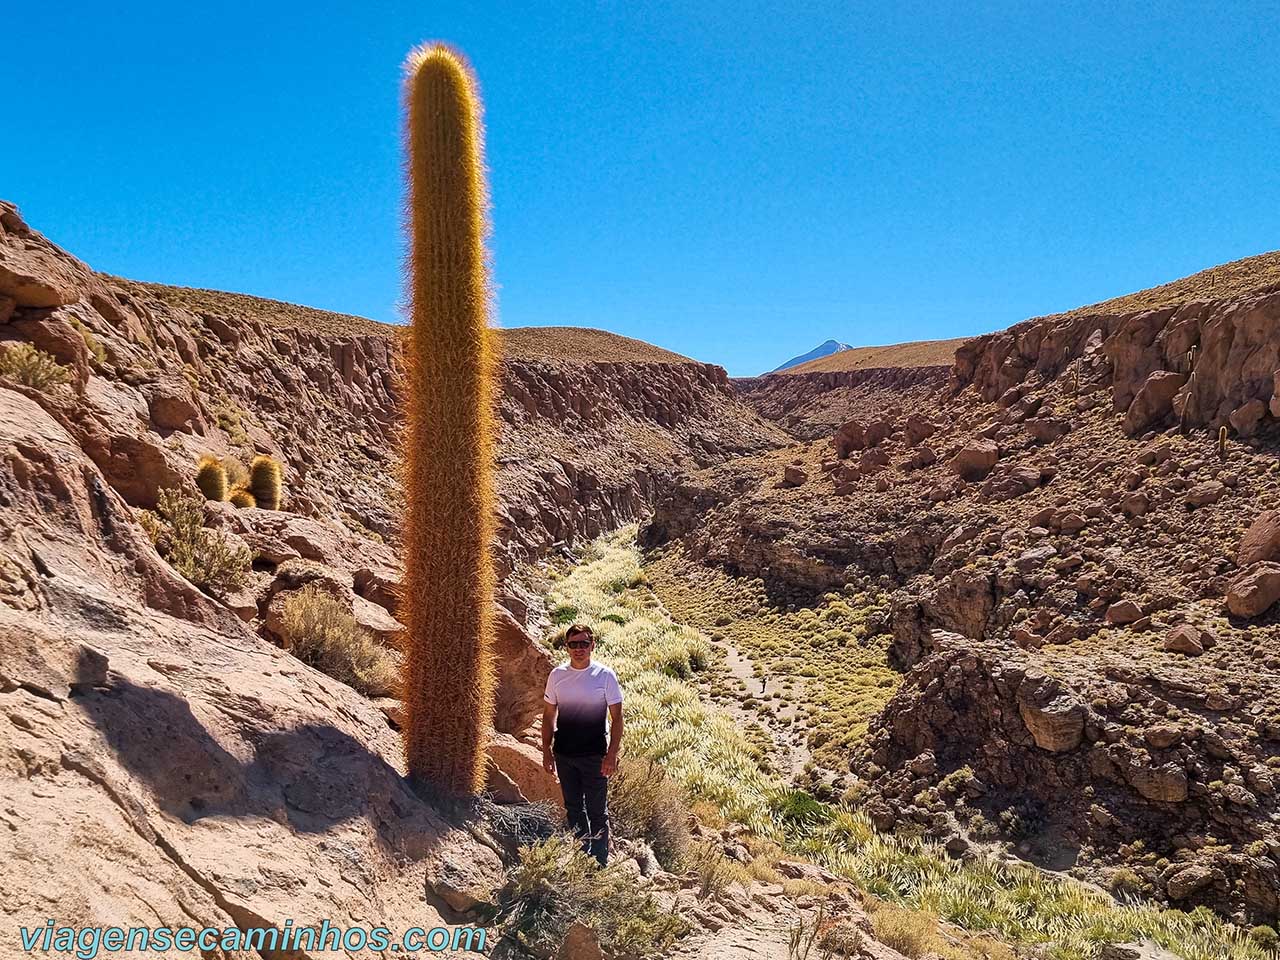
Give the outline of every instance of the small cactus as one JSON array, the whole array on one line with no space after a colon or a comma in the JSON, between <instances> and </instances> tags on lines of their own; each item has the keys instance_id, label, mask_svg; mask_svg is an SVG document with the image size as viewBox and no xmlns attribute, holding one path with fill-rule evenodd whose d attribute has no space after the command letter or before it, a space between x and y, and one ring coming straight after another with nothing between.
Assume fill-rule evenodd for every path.
<instances>
[{"instance_id":1,"label":"small cactus","mask_svg":"<svg viewBox=\"0 0 1280 960\"><path fill-rule=\"evenodd\" d=\"M1218 438L1218 454L1221 459L1226 459L1227 453L1228 429L1226 425L1220 427Z\"/></svg>"},{"instance_id":2,"label":"small cactus","mask_svg":"<svg viewBox=\"0 0 1280 960\"><path fill-rule=\"evenodd\" d=\"M257 506L256 500L253 494L247 489L243 487L237 487L230 492L229 501L238 508L252 508Z\"/></svg>"},{"instance_id":3,"label":"small cactus","mask_svg":"<svg viewBox=\"0 0 1280 960\"><path fill-rule=\"evenodd\" d=\"M249 488L256 503L260 508L268 510L279 510L282 498L282 467L279 461L269 456L261 455L254 458L250 466Z\"/></svg>"},{"instance_id":4,"label":"small cactus","mask_svg":"<svg viewBox=\"0 0 1280 960\"><path fill-rule=\"evenodd\" d=\"M205 455L198 460L195 480L196 484L206 500L220 502L227 499L228 486L226 470L220 460L213 456Z\"/></svg>"},{"instance_id":5,"label":"small cactus","mask_svg":"<svg viewBox=\"0 0 1280 960\"><path fill-rule=\"evenodd\" d=\"M1197 356L1197 347L1193 345L1186 353L1186 357L1187 369L1189 373L1194 372L1196 356Z\"/></svg>"}]
</instances>

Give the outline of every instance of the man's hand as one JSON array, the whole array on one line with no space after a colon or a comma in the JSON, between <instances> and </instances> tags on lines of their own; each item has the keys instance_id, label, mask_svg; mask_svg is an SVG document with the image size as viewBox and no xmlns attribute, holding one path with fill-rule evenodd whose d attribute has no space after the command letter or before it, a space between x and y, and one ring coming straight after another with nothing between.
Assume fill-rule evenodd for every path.
<instances>
[{"instance_id":1,"label":"man's hand","mask_svg":"<svg viewBox=\"0 0 1280 960\"><path fill-rule=\"evenodd\" d=\"M543 766L546 771L554 775L556 770L556 765L553 753L548 750L544 750L543 755Z\"/></svg>"},{"instance_id":2,"label":"man's hand","mask_svg":"<svg viewBox=\"0 0 1280 960\"><path fill-rule=\"evenodd\" d=\"M612 776L617 770L618 763L616 753L610 752L604 756L601 767L601 772L603 776L608 777Z\"/></svg>"}]
</instances>

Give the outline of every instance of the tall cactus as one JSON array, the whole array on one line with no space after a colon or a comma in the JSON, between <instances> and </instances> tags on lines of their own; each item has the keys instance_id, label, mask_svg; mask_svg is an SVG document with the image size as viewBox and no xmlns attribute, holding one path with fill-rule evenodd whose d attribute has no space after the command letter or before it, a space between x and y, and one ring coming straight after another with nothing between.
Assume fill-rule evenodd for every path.
<instances>
[{"instance_id":1,"label":"tall cactus","mask_svg":"<svg viewBox=\"0 0 1280 960\"><path fill-rule=\"evenodd\" d=\"M409 774L453 794L476 794L484 785L486 729L493 715L495 678L492 601L495 578L490 546L495 527L494 481L496 344L488 329L490 291L487 256L488 202L482 154L481 104L471 68L458 53L439 43L416 48L407 61L404 89L409 188L407 221L410 233L408 289L411 317L405 361L403 470L406 513L404 532L405 577L400 615L407 629L403 683L405 751Z\"/></svg>"}]
</instances>

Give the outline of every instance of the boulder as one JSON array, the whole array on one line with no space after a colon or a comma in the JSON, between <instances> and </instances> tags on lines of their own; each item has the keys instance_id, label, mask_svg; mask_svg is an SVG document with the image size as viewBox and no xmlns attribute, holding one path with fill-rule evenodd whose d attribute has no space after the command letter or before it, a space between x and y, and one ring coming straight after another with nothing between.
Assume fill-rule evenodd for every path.
<instances>
[{"instance_id":1,"label":"boulder","mask_svg":"<svg viewBox=\"0 0 1280 960\"><path fill-rule=\"evenodd\" d=\"M1188 374L1162 370L1150 374L1137 393L1129 407L1122 424L1125 434L1132 436L1140 435L1167 418L1172 414L1174 397L1188 380Z\"/></svg>"},{"instance_id":2,"label":"boulder","mask_svg":"<svg viewBox=\"0 0 1280 960\"><path fill-rule=\"evenodd\" d=\"M1259 398L1254 398L1234 410L1229 417L1229 421L1240 437L1251 437L1257 430L1268 409L1267 404Z\"/></svg>"},{"instance_id":3,"label":"boulder","mask_svg":"<svg viewBox=\"0 0 1280 960\"><path fill-rule=\"evenodd\" d=\"M1225 494L1226 486L1219 480L1210 480L1192 486L1184 495L1184 502L1188 510L1217 503Z\"/></svg>"},{"instance_id":4,"label":"boulder","mask_svg":"<svg viewBox=\"0 0 1280 960\"><path fill-rule=\"evenodd\" d=\"M1272 562L1259 562L1246 570L1229 584L1226 601L1229 611L1236 616L1250 618L1259 616L1268 610L1280 597L1280 564Z\"/></svg>"},{"instance_id":5,"label":"boulder","mask_svg":"<svg viewBox=\"0 0 1280 960\"><path fill-rule=\"evenodd\" d=\"M546 771L543 766L541 748L518 740L514 736L494 731L487 748L488 756L500 772L516 786L522 796L532 802L546 801L563 811L563 798L558 781L555 775Z\"/></svg>"},{"instance_id":6,"label":"boulder","mask_svg":"<svg viewBox=\"0 0 1280 960\"><path fill-rule=\"evenodd\" d=\"M1164 646L1165 651L1182 653L1191 656L1197 656L1204 652L1205 647L1201 640L1201 632L1195 627L1189 624L1185 624L1174 627L1165 635Z\"/></svg>"},{"instance_id":7,"label":"boulder","mask_svg":"<svg viewBox=\"0 0 1280 960\"><path fill-rule=\"evenodd\" d=\"M987 439L979 439L968 442L949 462L948 466L952 471L964 479L970 481L981 480L988 475L999 459L999 448L995 441Z\"/></svg>"},{"instance_id":8,"label":"boulder","mask_svg":"<svg viewBox=\"0 0 1280 960\"><path fill-rule=\"evenodd\" d=\"M603 953L596 933L582 921L576 919L569 927L555 955L555 960L603 960Z\"/></svg>"},{"instance_id":9,"label":"boulder","mask_svg":"<svg viewBox=\"0 0 1280 960\"><path fill-rule=\"evenodd\" d=\"M1213 869L1201 864L1194 864L1179 870L1169 878L1166 887L1167 893L1171 900L1178 901L1184 900L1213 883L1215 879L1215 873Z\"/></svg>"},{"instance_id":10,"label":"boulder","mask_svg":"<svg viewBox=\"0 0 1280 960\"><path fill-rule=\"evenodd\" d=\"M524 733L543 710L543 695L552 664L548 655L526 632L515 618L505 607L495 604L495 657L498 671L494 725L499 732L516 735Z\"/></svg>"},{"instance_id":11,"label":"boulder","mask_svg":"<svg viewBox=\"0 0 1280 960\"><path fill-rule=\"evenodd\" d=\"M909 445L914 446L936 433L938 429L936 425L918 414L912 414L907 417L903 427L905 438Z\"/></svg>"},{"instance_id":12,"label":"boulder","mask_svg":"<svg viewBox=\"0 0 1280 960\"><path fill-rule=\"evenodd\" d=\"M1042 678L1028 677L1019 687L1017 699L1020 715L1037 746L1049 752L1067 752L1081 745L1084 729L1085 707L1072 698L1053 681Z\"/></svg>"},{"instance_id":13,"label":"boulder","mask_svg":"<svg viewBox=\"0 0 1280 960\"><path fill-rule=\"evenodd\" d=\"M807 481L808 476L804 469L795 465L788 465L784 468L783 477L780 486L787 488L794 488L802 485Z\"/></svg>"},{"instance_id":14,"label":"boulder","mask_svg":"<svg viewBox=\"0 0 1280 960\"><path fill-rule=\"evenodd\" d=\"M1125 599L1114 603L1108 607L1105 616L1107 623L1115 625L1125 625L1133 623L1141 619L1144 615L1141 606L1134 601Z\"/></svg>"},{"instance_id":15,"label":"boulder","mask_svg":"<svg viewBox=\"0 0 1280 960\"><path fill-rule=\"evenodd\" d=\"M1242 538L1237 554L1236 563L1242 568L1261 561L1268 561L1280 559L1280 510L1267 510L1257 516L1250 525Z\"/></svg>"},{"instance_id":16,"label":"boulder","mask_svg":"<svg viewBox=\"0 0 1280 960\"><path fill-rule=\"evenodd\" d=\"M184 382L162 381L151 388L147 397L151 425L161 431L181 430L191 433L200 422L200 411L190 389Z\"/></svg>"}]
</instances>

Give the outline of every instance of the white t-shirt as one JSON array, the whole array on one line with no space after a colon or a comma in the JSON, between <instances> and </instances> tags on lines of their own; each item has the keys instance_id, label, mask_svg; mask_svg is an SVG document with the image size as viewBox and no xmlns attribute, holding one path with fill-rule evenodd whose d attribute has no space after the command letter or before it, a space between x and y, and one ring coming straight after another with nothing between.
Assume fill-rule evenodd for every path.
<instances>
[{"instance_id":1,"label":"white t-shirt","mask_svg":"<svg viewBox=\"0 0 1280 960\"><path fill-rule=\"evenodd\" d=\"M622 693L615 673L607 666L594 662L584 669L575 669L568 663L554 668L548 676L544 696L546 702L557 706L553 751L569 756L603 755L607 752L606 725L609 705L622 703Z\"/></svg>"}]
</instances>

